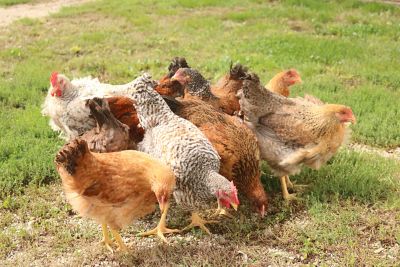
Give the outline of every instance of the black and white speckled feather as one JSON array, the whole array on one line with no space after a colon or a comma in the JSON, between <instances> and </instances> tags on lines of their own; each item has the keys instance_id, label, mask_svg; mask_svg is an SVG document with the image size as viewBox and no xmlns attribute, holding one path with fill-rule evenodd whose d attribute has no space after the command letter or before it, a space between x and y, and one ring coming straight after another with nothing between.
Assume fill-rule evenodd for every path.
<instances>
[{"instance_id":1,"label":"black and white speckled feather","mask_svg":"<svg viewBox=\"0 0 400 267\"><path fill-rule=\"evenodd\" d=\"M102 83L96 78L86 77L70 81L67 77L61 74L58 74L57 80L63 83L64 87L60 96L52 96L50 92L54 89L50 87L44 103L42 106L42 115L51 117L49 123L52 129L59 132L61 137L68 141L72 140L84 133L96 127L96 122L90 115L90 111L86 104L87 99L99 98L118 95L124 95L130 92L133 82L121 85L114 85Z\"/></svg>"},{"instance_id":2,"label":"black and white speckled feather","mask_svg":"<svg viewBox=\"0 0 400 267\"><path fill-rule=\"evenodd\" d=\"M161 160L165 163L169 165L176 175L177 183L174 196L178 204L187 209L192 210L200 208L216 199L216 193L220 189L226 192L231 192L231 185L227 179L218 173L220 165L220 159L217 153L210 143L199 129L190 122L175 115L162 98L153 88L154 84L149 75L145 74L135 80L135 92L131 95L135 102L135 107L138 113L140 122L146 132L143 141L138 144L138 149L151 155Z\"/></svg>"}]
</instances>

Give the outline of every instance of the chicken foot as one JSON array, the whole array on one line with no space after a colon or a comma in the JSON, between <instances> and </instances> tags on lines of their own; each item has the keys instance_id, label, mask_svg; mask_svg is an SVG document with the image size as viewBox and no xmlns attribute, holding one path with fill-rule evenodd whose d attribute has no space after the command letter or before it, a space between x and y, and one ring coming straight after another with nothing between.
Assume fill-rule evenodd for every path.
<instances>
[{"instance_id":1,"label":"chicken foot","mask_svg":"<svg viewBox=\"0 0 400 267\"><path fill-rule=\"evenodd\" d=\"M290 183L293 187L293 185L288 177L289 176L284 176L280 177L281 188L283 197L285 201L290 201L298 199L296 196L296 194L289 194L287 187L287 181L288 179Z\"/></svg>"},{"instance_id":2,"label":"chicken foot","mask_svg":"<svg viewBox=\"0 0 400 267\"><path fill-rule=\"evenodd\" d=\"M103 223L102 226L102 230L103 238L100 242L100 244L104 244L107 249L112 253L114 253L114 251L112 247L113 243L111 239L110 238L107 226L108 225ZM117 242L118 248L117 250L121 251L126 252L129 250L123 241L122 238L118 232L118 231L111 229L110 228L111 233L114 237L116 242Z\"/></svg>"},{"instance_id":3,"label":"chicken foot","mask_svg":"<svg viewBox=\"0 0 400 267\"><path fill-rule=\"evenodd\" d=\"M191 219L191 223L183 229L181 230L184 231L193 228L197 226L199 227L209 235L211 235L211 233L207 227L206 228L205 224L214 223L218 223L218 221L216 220L205 220L200 217L197 212L192 212Z\"/></svg>"},{"instance_id":4,"label":"chicken foot","mask_svg":"<svg viewBox=\"0 0 400 267\"><path fill-rule=\"evenodd\" d=\"M162 240L166 243L168 243L164 235L165 234L182 232L180 230L176 229L170 229L166 227L166 219L167 213L169 206L169 204L167 204L166 208L165 208L163 213L161 214L161 218L156 228L153 229L149 231L142 233L139 234L139 236L143 236L156 235Z\"/></svg>"},{"instance_id":5,"label":"chicken foot","mask_svg":"<svg viewBox=\"0 0 400 267\"><path fill-rule=\"evenodd\" d=\"M295 184L292 183L288 175L283 177L285 177L285 179L287 188L288 188L294 191L302 191L306 188L310 186L309 185Z\"/></svg>"},{"instance_id":6,"label":"chicken foot","mask_svg":"<svg viewBox=\"0 0 400 267\"><path fill-rule=\"evenodd\" d=\"M103 238L100 242L100 244L104 244L107 249L112 253L114 252L112 248L112 246L113 242L111 240L109 236L109 233L107 228L107 224L102 224L102 230Z\"/></svg>"},{"instance_id":7,"label":"chicken foot","mask_svg":"<svg viewBox=\"0 0 400 267\"><path fill-rule=\"evenodd\" d=\"M123 240L122 239L122 238L118 232L118 231L111 229L111 232L114 237L116 242L117 242L118 246L118 250L123 252L127 252L128 250L128 249Z\"/></svg>"}]
</instances>

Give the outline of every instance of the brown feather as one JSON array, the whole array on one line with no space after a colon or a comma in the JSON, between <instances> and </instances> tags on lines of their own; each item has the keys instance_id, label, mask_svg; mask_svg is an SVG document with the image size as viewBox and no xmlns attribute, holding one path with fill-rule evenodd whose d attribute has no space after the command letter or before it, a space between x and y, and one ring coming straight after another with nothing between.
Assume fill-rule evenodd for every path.
<instances>
[{"instance_id":1,"label":"brown feather","mask_svg":"<svg viewBox=\"0 0 400 267\"><path fill-rule=\"evenodd\" d=\"M85 141L77 140L64 146L57 156L55 162L62 181L66 196L75 210L81 215L94 219L100 223L105 223L117 230L132 222L132 220L141 217L154 211L157 200L156 194L160 188L167 189L168 194L172 193L176 181L170 168L146 154L141 152L131 150L109 153L95 153L89 152ZM69 171L68 166L73 166L73 172Z\"/></svg>"}]
</instances>

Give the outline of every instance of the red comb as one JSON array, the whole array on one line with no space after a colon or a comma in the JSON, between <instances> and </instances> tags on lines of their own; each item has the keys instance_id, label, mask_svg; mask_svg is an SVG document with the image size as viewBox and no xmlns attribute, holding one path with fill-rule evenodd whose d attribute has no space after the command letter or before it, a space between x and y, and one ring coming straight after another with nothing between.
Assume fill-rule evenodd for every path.
<instances>
[{"instance_id":1,"label":"red comb","mask_svg":"<svg viewBox=\"0 0 400 267\"><path fill-rule=\"evenodd\" d=\"M292 76L299 75L296 69L291 69L287 71L287 74Z\"/></svg>"},{"instance_id":2,"label":"red comb","mask_svg":"<svg viewBox=\"0 0 400 267\"><path fill-rule=\"evenodd\" d=\"M57 84L58 76L58 72L54 71L51 73L50 80L50 81L53 87L55 87Z\"/></svg>"}]
</instances>

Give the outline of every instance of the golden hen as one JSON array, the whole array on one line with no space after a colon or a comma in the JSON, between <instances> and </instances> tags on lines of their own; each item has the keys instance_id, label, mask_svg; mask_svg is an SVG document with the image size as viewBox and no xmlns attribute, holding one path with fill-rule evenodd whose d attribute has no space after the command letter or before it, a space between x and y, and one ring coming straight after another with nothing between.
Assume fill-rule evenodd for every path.
<instances>
[{"instance_id":1,"label":"golden hen","mask_svg":"<svg viewBox=\"0 0 400 267\"><path fill-rule=\"evenodd\" d=\"M56 155L55 162L58 172L62 178L62 182L66 197L74 209L82 216L94 219L102 225L103 235L103 242L110 251L112 246L107 227L108 225L120 249L126 252L127 248L118 232L123 227L130 224L133 220L154 212L158 201L162 215L158 226L152 231L144 234L156 234L165 241L164 233L176 232L166 228L165 223L170 197L175 185L175 177L170 168L147 154L138 151L128 150L119 152L103 153L94 153L89 151L87 144L84 140L77 139L65 145Z\"/></svg>"},{"instance_id":2,"label":"golden hen","mask_svg":"<svg viewBox=\"0 0 400 267\"><path fill-rule=\"evenodd\" d=\"M330 159L349 136L350 130L347 126L348 121L355 124L356 120L351 108L343 105L317 103L303 98L287 98L269 91L262 86L259 79L256 75L251 75L243 82L243 87L238 94L240 106L245 118L246 125L253 130L257 137L262 159L266 160L275 174L280 176L283 193L283 197L287 200L295 198L287 192L286 184L288 175L294 174L300 171L303 164L314 169L318 169Z\"/></svg>"},{"instance_id":3,"label":"golden hen","mask_svg":"<svg viewBox=\"0 0 400 267\"><path fill-rule=\"evenodd\" d=\"M273 92L281 95L287 97L290 95L290 86L294 85L297 83L302 83L302 80L298 72L294 69L290 69L290 70L280 72L273 77L266 86L267 89Z\"/></svg>"}]
</instances>

